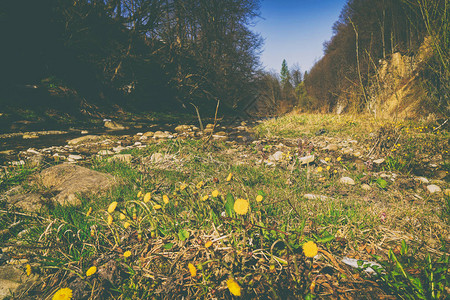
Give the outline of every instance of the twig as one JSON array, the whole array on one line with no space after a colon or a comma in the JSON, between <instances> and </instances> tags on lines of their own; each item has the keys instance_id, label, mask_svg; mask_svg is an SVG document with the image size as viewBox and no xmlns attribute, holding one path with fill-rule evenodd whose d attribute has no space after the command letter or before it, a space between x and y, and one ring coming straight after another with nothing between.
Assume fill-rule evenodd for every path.
<instances>
[{"instance_id":1,"label":"twig","mask_svg":"<svg viewBox=\"0 0 450 300\"><path fill-rule=\"evenodd\" d=\"M449 119L448 119L444 121L441 125L434 129L433 128L433 132L438 130L444 125L448 122Z\"/></svg>"},{"instance_id":2,"label":"twig","mask_svg":"<svg viewBox=\"0 0 450 300\"><path fill-rule=\"evenodd\" d=\"M203 133L204 129L201 119L199 112L197 105L196 107L193 103L189 103L195 108L199 122L200 128L202 131Z\"/></svg>"}]
</instances>

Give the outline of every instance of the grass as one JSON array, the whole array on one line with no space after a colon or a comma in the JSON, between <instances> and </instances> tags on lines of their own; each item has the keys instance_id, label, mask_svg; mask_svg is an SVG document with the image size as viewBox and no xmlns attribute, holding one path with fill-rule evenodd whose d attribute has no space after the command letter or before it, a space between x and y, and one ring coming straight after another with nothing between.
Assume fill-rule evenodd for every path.
<instances>
[{"instance_id":1,"label":"grass","mask_svg":"<svg viewBox=\"0 0 450 300\"><path fill-rule=\"evenodd\" d=\"M447 296L449 283L448 262L450 225L448 215L450 201L448 196L431 196L415 184L413 188L400 188L399 183L380 176L390 170L398 172L401 180L407 180L410 167L421 163L387 162L384 166L362 171L355 167L355 158L315 148L311 150L317 156L313 164L301 166L298 159L311 149L305 147L285 147L267 143L264 147L186 140L168 140L132 152L134 164L119 163L97 158L89 164L93 169L113 174L122 184L108 194L83 198L81 207L55 207L42 212L38 217L21 215L2 204L1 229L6 229L13 220L21 220L29 230L18 237L20 229L13 229L3 241L11 246L20 241L15 254L27 258L33 269L41 277L23 297L49 299L59 288L71 288L75 299L127 299L220 298L231 299L239 292L243 298L270 299L339 297L376 299L389 297L437 299ZM268 121L255 129L262 139L304 137L317 139L314 133L325 126L328 136L354 138L371 146L378 141L368 136L369 128L376 133L384 125L350 117L299 115ZM343 256L380 262L383 268L375 278L344 265L340 260ZM429 147L438 150L446 134L421 133L419 129L413 129L415 136L433 140ZM274 167L258 162L279 149L283 151L283 157ZM302 247L310 240L318 246L319 252L315 258L307 257ZM429 149L424 143L412 148L402 148L413 158ZM162 162L150 163L147 158L158 152L166 156ZM358 185L351 186L340 183L341 176L352 177ZM235 206L236 202L250 205L245 213ZM387 143L377 154L385 154L393 148ZM306 199L305 194L323 195L328 198ZM372 191L364 191L359 187L363 182L371 185ZM88 277L86 271L94 265L98 270ZM386 136L396 136L395 125ZM110 203L118 203L114 210L110 209ZM257 195L264 196L257 202ZM402 134L401 138L412 138Z\"/></svg>"}]
</instances>

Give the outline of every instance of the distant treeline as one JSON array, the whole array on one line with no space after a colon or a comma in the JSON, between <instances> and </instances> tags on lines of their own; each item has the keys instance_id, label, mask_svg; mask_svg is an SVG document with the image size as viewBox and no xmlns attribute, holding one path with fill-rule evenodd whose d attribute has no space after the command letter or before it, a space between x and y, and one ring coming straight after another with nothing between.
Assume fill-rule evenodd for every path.
<instances>
[{"instance_id":1,"label":"distant treeline","mask_svg":"<svg viewBox=\"0 0 450 300\"><path fill-rule=\"evenodd\" d=\"M386 59L394 53L399 52L403 55L414 56L423 42L425 37L430 37L433 50L433 56L431 60L424 63L421 76L426 83L430 98L434 97L436 108L442 111L447 109L450 88L449 83L449 37L449 14L450 6L448 0L349 0L342 11L339 19L333 26L334 34L331 40L324 44L324 57L314 65L309 74L305 78L304 85L308 94L300 100L300 105L309 109L333 110L338 102L342 100L350 102L357 111L362 111L367 107L369 82L371 77L379 66L380 59Z\"/></svg>"},{"instance_id":2,"label":"distant treeline","mask_svg":"<svg viewBox=\"0 0 450 300\"><path fill-rule=\"evenodd\" d=\"M250 30L254 18L258 16L259 0L42 0L15 0L2 2L0 9L0 29L2 40L2 79L0 84L4 87L28 84L38 84L44 80L66 85L90 100L96 102L118 102L146 108L156 107L172 109L185 106L192 102L198 105L209 103L215 107L217 100L221 100L221 104L230 108L237 109L253 99L255 92L256 71L259 66L259 50L262 42L261 38Z\"/></svg>"}]
</instances>

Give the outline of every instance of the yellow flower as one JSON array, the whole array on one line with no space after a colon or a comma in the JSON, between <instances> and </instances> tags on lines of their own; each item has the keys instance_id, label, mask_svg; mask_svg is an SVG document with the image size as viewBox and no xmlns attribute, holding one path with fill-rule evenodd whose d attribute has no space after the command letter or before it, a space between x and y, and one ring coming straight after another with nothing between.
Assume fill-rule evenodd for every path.
<instances>
[{"instance_id":1,"label":"yellow flower","mask_svg":"<svg viewBox=\"0 0 450 300\"><path fill-rule=\"evenodd\" d=\"M127 258L131 256L131 251L125 251L123 254L124 257Z\"/></svg>"},{"instance_id":2,"label":"yellow flower","mask_svg":"<svg viewBox=\"0 0 450 300\"><path fill-rule=\"evenodd\" d=\"M326 170L330 170L331 168L332 167L328 166L327 165Z\"/></svg>"},{"instance_id":3,"label":"yellow flower","mask_svg":"<svg viewBox=\"0 0 450 300\"><path fill-rule=\"evenodd\" d=\"M214 197L218 197L219 195L219 191L218 190L214 190L212 193L213 198Z\"/></svg>"},{"instance_id":4,"label":"yellow flower","mask_svg":"<svg viewBox=\"0 0 450 300\"><path fill-rule=\"evenodd\" d=\"M184 182L180 187L180 191L182 191L186 189L187 186Z\"/></svg>"},{"instance_id":5,"label":"yellow flower","mask_svg":"<svg viewBox=\"0 0 450 300\"><path fill-rule=\"evenodd\" d=\"M27 276L30 276L32 272L32 269L30 264L27 264L26 267L26 272Z\"/></svg>"},{"instance_id":6,"label":"yellow flower","mask_svg":"<svg viewBox=\"0 0 450 300\"><path fill-rule=\"evenodd\" d=\"M258 195L256 198L257 203L258 202L261 202L263 200L263 196L262 195Z\"/></svg>"},{"instance_id":7,"label":"yellow flower","mask_svg":"<svg viewBox=\"0 0 450 300\"><path fill-rule=\"evenodd\" d=\"M303 245L303 251L306 257L313 257L317 255L318 251L318 247L313 241L309 241Z\"/></svg>"},{"instance_id":8,"label":"yellow flower","mask_svg":"<svg viewBox=\"0 0 450 300\"><path fill-rule=\"evenodd\" d=\"M146 193L144 197L144 202L147 203L150 201L151 197L151 193Z\"/></svg>"},{"instance_id":9,"label":"yellow flower","mask_svg":"<svg viewBox=\"0 0 450 300\"><path fill-rule=\"evenodd\" d=\"M110 214L114 212L116 208L118 203L115 201L111 203L108 208L108 213L110 213Z\"/></svg>"},{"instance_id":10,"label":"yellow flower","mask_svg":"<svg viewBox=\"0 0 450 300\"><path fill-rule=\"evenodd\" d=\"M157 210L162 208L162 206L158 204L156 205L155 206L154 204L153 209Z\"/></svg>"},{"instance_id":11,"label":"yellow flower","mask_svg":"<svg viewBox=\"0 0 450 300\"><path fill-rule=\"evenodd\" d=\"M327 162L331 160L330 157L326 157L325 160Z\"/></svg>"},{"instance_id":12,"label":"yellow flower","mask_svg":"<svg viewBox=\"0 0 450 300\"><path fill-rule=\"evenodd\" d=\"M97 267L95 266L90 267L87 271L86 274L87 277L91 276L96 273L97 269Z\"/></svg>"},{"instance_id":13,"label":"yellow flower","mask_svg":"<svg viewBox=\"0 0 450 300\"><path fill-rule=\"evenodd\" d=\"M248 211L249 207L249 203L248 200L240 198L236 200L234 204L234 209L237 214L241 215L245 215Z\"/></svg>"},{"instance_id":14,"label":"yellow flower","mask_svg":"<svg viewBox=\"0 0 450 300\"><path fill-rule=\"evenodd\" d=\"M233 176L232 172L231 174L230 172L226 179L226 181L231 181L231 180Z\"/></svg>"},{"instance_id":15,"label":"yellow flower","mask_svg":"<svg viewBox=\"0 0 450 300\"><path fill-rule=\"evenodd\" d=\"M241 296L241 288L237 282L232 278L230 277L226 282L228 288L231 294L233 294L235 296Z\"/></svg>"},{"instance_id":16,"label":"yellow flower","mask_svg":"<svg viewBox=\"0 0 450 300\"><path fill-rule=\"evenodd\" d=\"M131 224L129 222L125 222L123 225L125 229L129 228Z\"/></svg>"},{"instance_id":17,"label":"yellow flower","mask_svg":"<svg viewBox=\"0 0 450 300\"><path fill-rule=\"evenodd\" d=\"M335 170L332 172L336 174L336 173L339 171Z\"/></svg>"},{"instance_id":18,"label":"yellow flower","mask_svg":"<svg viewBox=\"0 0 450 300\"><path fill-rule=\"evenodd\" d=\"M201 181L196 185L197 189L201 189L204 185L204 183L205 182Z\"/></svg>"},{"instance_id":19,"label":"yellow flower","mask_svg":"<svg viewBox=\"0 0 450 300\"><path fill-rule=\"evenodd\" d=\"M341 157L338 157L337 160L338 162L341 161Z\"/></svg>"},{"instance_id":20,"label":"yellow flower","mask_svg":"<svg viewBox=\"0 0 450 300\"><path fill-rule=\"evenodd\" d=\"M162 198L164 203L167 204L169 203L169 197L167 195L163 195L163 197Z\"/></svg>"},{"instance_id":21,"label":"yellow flower","mask_svg":"<svg viewBox=\"0 0 450 300\"><path fill-rule=\"evenodd\" d=\"M87 217L92 213L92 207L90 207L86 214L86 218Z\"/></svg>"},{"instance_id":22,"label":"yellow flower","mask_svg":"<svg viewBox=\"0 0 450 300\"><path fill-rule=\"evenodd\" d=\"M140 198L142 195L142 191L139 191L137 195L137 198Z\"/></svg>"},{"instance_id":23,"label":"yellow flower","mask_svg":"<svg viewBox=\"0 0 450 300\"><path fill-rule=\"evenodd\" d=\"M68 288L61 288L53 295L52 300L68 300L72 299L72 290Z\"/></svg>"},{"instance_id":24,"label":"yellow flower","mask_svg":"<svg viewBox=\"0 0 450 300\"><path fill-rule=\"evenodd\" d=\"M107 220L107 224L110 225L111 225L113 221L113 217L110 215L108 215Z\"/></svg>"},{"instance_id":25,"label":"yellow flower","mask_svg":"<svg viewBox=\"0 0 450 300\"><path fill-rule=\"evenodd\" d=\"M189 263L188 266L189 271L191 275L191 277L196 277L197 273L197 270L195 266L191 263Z\"/></svg>"},{"instance_id":26,"label":"yellow flower","mask_svg":"<svg viewBox=\"0 0 450 300\"><path fill-rule=\"evenodd\" d=\"M323 168L322 170L322 167L318 167L317 170L317 172L322 172Z\"/></svg>"},{"instance_id":27,"label":"yellow flower","mask_svg":"<svg viewBox=\"0 0 450 300\"><path fill-rule=\"evenodd\" d=\"M206 195L202 197L202 201L204 201L208 200L209 196L207 195Z\"/></svg>"},{"instance_id":28,"label":"yellow flower","mask_svg":"<svg viewBox=\"0 0 450 300\"><path fill-rule=\"evenodd\" d=\"M210 241L207 241L205 244L205 248L209 248L212 244L214 242Z\"/></svg>"}]
</instances>

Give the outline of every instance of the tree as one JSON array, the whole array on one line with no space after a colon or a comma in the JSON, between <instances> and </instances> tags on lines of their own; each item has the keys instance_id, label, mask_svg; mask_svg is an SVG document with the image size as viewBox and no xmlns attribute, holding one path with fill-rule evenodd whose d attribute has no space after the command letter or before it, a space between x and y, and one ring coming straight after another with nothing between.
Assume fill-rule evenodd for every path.
<instances>
[{"instance_id":1,"label":"tree","mask_svg":"<svg viewBox=\"0 0 450 300\"><path fill-rule=\"evenodd\" d=\"M290 72L289 71L287 63L285 59L283 59L280 75L281 77L281 84L283 89L287 89L292 88Z\"/></svg>"}]
</instances>

